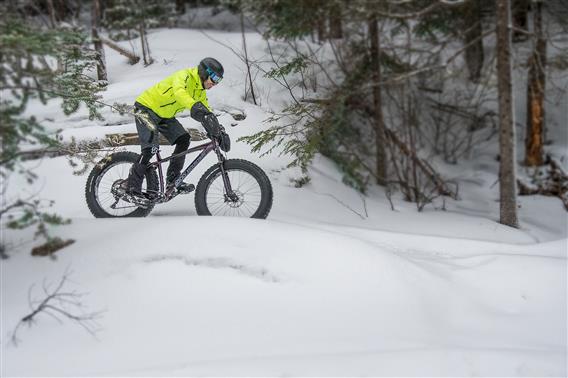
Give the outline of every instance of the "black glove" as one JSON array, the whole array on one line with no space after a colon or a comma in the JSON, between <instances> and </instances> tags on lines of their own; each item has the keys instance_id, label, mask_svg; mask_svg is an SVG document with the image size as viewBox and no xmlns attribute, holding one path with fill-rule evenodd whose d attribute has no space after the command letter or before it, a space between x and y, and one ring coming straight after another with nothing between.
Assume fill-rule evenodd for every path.
<instances>
[{"instance_id":1,"label":"black glove","mask_svg":"<svg viewBox=\"0 0 568 378\"><path fill-rule=\"evenodd\" d=\"M200 102L196 102L192 107L190 111L190 114L192 118L199 122L203 122L204 117L209 114L212 114L209 110L204 104Z\"/></svg>"},{"instance_id":2,"label":"black glove","mask_svg":"<svg viewBox=\"0 0 568 378\"><path fill-rule=\"evenodd\" d=\"M202 125L210 138L218 138L221 132L222 132L221 127L218 121L216 116L212 113L210 113L203 118Z\"/></svg>"},{"instance_id":3,"label":"black glove","mask_svg":"<svg viewBox=\"0 0 568 378\"><path fill-rule=\"evenodd\" d=\"M191 109L191 117L197 121L202 123L202 125L206 131L209 138L217 138L221 131L221 127L218 121L216 116L207 109L204 104L200 102L196 102Z\"/></svg>"},{"instance_id":4,"label":"black glove","mask_svg":"<svg viewBox=\"0 0 568 378\"><path fill-rule=\"evenodd\" d=\"M222 151L227 152L229 152L231 145L230 139L229 135L225 132L223 131L222 130L217 138L217 140Z\"/></svg>"}]
</instances>

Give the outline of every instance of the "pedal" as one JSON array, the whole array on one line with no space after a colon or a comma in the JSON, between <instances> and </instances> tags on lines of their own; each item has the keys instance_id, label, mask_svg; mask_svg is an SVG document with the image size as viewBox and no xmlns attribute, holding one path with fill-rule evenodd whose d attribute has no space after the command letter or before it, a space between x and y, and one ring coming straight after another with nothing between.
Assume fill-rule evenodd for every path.
<instances>
[{"instance_id":1,"label":"pedal","mask_svg":"<svg viewBox=\"0 0 568 378\"><path fill-rule=\"evenodd\" d=\"M122 199L139 207L146 208L148 208L152 203L150 200L136 196L126 193L122 198Z\"/></svg>"},{"instance_id":2,"label":"pedal","mask_svg":"<svg viewBox=\"0 0 568 378\"><path fill-rule=\"evenodd\" d=\"M188 194L194 191L195 190L195 186L193 184L190 184L177 188L178 194Z\"/></svg>"}]
</instances>

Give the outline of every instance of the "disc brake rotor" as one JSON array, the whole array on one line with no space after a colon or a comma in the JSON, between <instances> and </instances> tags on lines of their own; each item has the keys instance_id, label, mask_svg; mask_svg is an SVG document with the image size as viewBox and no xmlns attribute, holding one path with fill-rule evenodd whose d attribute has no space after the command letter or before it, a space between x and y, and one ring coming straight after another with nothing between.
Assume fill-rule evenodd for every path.
<instances>
[{"instance_id":1,"label":"disc brake rotor","mask_svg":"<svg viewBox=\"0 0 568 378\"><path fill-rule=\"evenodd\" d=\"M232 208L237 208L241 206L244 202L244 194L237 190L233 190L233 194L232 196L226 195L226 201L228 205Z\"/></svg>"}]
</instances>

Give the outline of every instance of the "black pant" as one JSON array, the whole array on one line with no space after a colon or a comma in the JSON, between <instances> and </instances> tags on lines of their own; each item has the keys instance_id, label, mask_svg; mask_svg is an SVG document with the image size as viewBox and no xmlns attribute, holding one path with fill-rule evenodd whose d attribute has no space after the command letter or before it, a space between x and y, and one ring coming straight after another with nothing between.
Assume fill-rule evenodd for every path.
<instances>
[{"instance_id":1,"label":"black pant","mask_svg":"<svg viewBox=\"0 0 568 378\"><path fill-rule=\"evenodd\" d=\"M147 166L152 156L157 150L159 138L158 132L165 136L168 141L175 146L173 154L180 153L188 149L190 142L190 136L176 118L162 118L150 109L138 103L135 103L136 111L138 115L136 118L136 124L142 151L140 160L134 164L130 172L128 180L128 191L135 193L140 193ZM166 176L168 184L173 183L180 173L185 161L185 154L170 161Z\"/></svg>"}]
</instances>

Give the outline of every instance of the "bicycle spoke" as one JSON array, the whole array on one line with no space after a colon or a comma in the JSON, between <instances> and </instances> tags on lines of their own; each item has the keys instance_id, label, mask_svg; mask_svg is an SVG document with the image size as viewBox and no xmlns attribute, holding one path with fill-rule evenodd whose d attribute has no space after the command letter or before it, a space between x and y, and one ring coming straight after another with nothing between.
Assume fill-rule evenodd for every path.
<instances>
[{"instance_id":1,"label":"bicycle spoke","mask_svg":"<svg viewBox=\"0 0 568 378\"><path fill-rule=\"evenodd\" d=\"M114 216L124 216L129 214L138 209L138 207L121 199L117 204L118 206L114 209L110 207L117 202L116 199L112 193L112 189L118 180L126 180L130 171L131 163L120 162L110 166L102 174L96 188L96 197L100 207L108 214ZM146 180L144 180L143 189L144 191L146 188Z\"/></svg>"},{"instance_id":2,"label":"bicycle spoke","mask_svg":"<svg viewBox=\"0 0 568 378\"><path fill-rule=\"evenodd\" d=\"M221 174L218 174L212 181L209 187L206 200L209 211L212 215L250 217L254 214L260 205L262 194L259 184L253 176L246 171L236 170L228 170L226 173L234 194L239 198L234 203L226 198L225 187Z\"/></svg>"}]
</instances>

